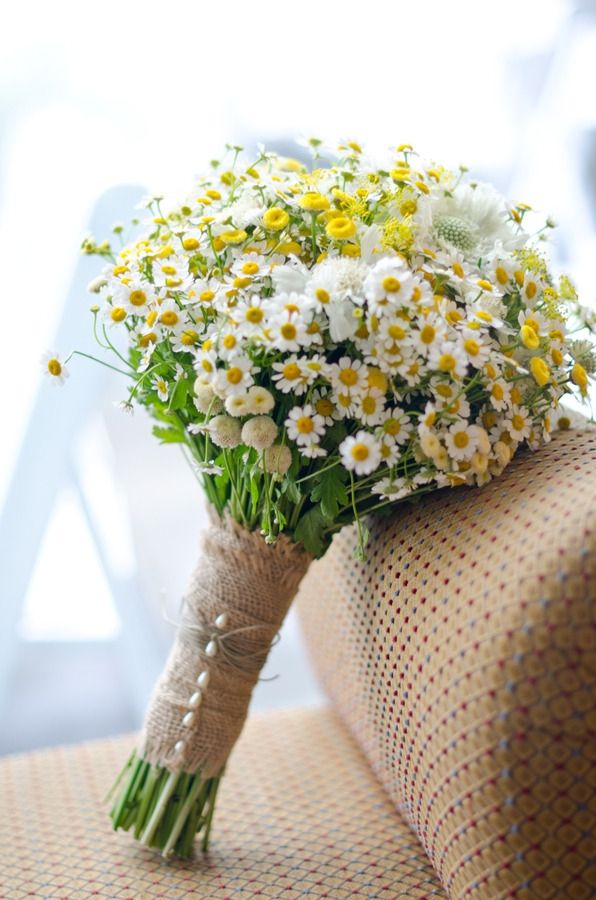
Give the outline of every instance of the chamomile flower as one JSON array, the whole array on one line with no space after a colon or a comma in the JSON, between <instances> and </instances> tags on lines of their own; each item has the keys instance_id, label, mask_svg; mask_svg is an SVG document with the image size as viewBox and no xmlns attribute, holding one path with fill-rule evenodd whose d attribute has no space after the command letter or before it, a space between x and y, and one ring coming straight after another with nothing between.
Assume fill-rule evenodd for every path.
<instances>
[{"instance_id":1,"label":"chamomile flower","mask_svg":"<svg viewBox=\"0 0 596 900\"><path fill-rule=\"evenodd\" d=\"M382 315L389 311L406 303L410 300L416 283L410 270L400 258L385 258L376 263L364 281L363 289L370 310L378 315Z\"/></svg>"},{"instance_id":2,"label":"chamomile flower","mask_svg":"<svg viewBox=\"0 0 596 900\"><path fill-rule=\"evenodd\" d=\"M159 376L155 378L153 384L159 398L162 402L167 402L169 395L169 387L167 381L163 377Z\"/></svg>"},{"instance_id":3,"label":"chamomile flower","mask_svg":"<svg viewBox=\"0 0 596 900\"><path fill-rule=\"evenodd\" d=\"M511 392L509 384L503 379L499 378L488 385L489 393L489 401L494 410L501 411L505 410L511 406Z\"/></svg>"},{"instance_id":4,"label":"chamomile flower","mask_svg":"<svg viewBox=\"0 0 596 900\"><path fill-rule=\"evenodd\" d=\"M323 417L325 425L329 426L333 425L335 421L341 418L328 390L316 389L312 392L311 403L316 413Z\"/></svg>"},{"instance_id":5,"label":"chamomile flower","mask_svg":"<svg viewBox=\"0 0 596 900\"><path fill-rule=\"evenodd\" d=\"M357 398L355 417L363 424L369 426L374 426L379 424L383 421L385 413L385 395L380 389L367 387L365 391L359 394Z\"/></svg>"},{"instance_id":6,"label":"chamomile flower","mask_svg":"<svg viewBox=\"0 0 596 900\"><path fill-rule=\"evenodd\" d=\"M289 438L297 443L300 447L305 447L314 443L319 443L321 438L325 433L325 424L323 416L319 415L310 404L301 407L297 406L291 409L288 416L284 422Z\"/></svg>"},{"instance_id":7,"label":"chamomile flower","mask_svg":"<svg viewBox=\"0 0 596 900\"><path fill-rule=\"evenodd\" d=\"M450 458L457 461L470 459L476 451L478 442L476 434L468 421L462 420L451 426L444 434L445 445Z\"/></svg>"},{"instance_id":8,"label":"chamomile flower","mask_svg":"<svg viewBox=\"0 0 596 900\"><path fill-rule=\"evenodd\" d=\"M528 410L517 405L513 405L504 422L505 427L513 439L519 442L523 440L529 436L532 425Z\"/></svg>"},{"instance_id":9,"label":"chamomile flower","mask_svg":"<svg viewBox=\"0 0 596 900\"><path fill-rule=\"evenodd\" d=\"M223 398L236 394L242 394L253 384L254 380L253 374L254 368L250 360L247 357L239 356L228 359L228 366L224 369L218 369L214 377L213 386L216 393Z\"/></svg>"},{"instance_id":10,"label":"chamomile flower","mask_svg":"<svg viewBox=\"0 0 596 900\"><path fill-rule=\"evenodd\" d=\"M338 362L329 366L328 373L328 377L332 385L337 392L343 393L351 396L360 394L366 386L367 378L367 367L359 360L344 356Z\"/></svg>"},{"instance_id":11,"label":"chamomile flower","mask_svg":"<svg viewBox=\"0 0 596 900\"><path fill-rule=\"evenodd\" d=\"M309 376L304 370L301 361L294 353L286 358L284 362L274 362L272 366L273 373L272 380L275 385L282 393L287 394L291 392L299 396L305 393L308 387L309 381Z\"/></svg>"},{"instance_id":12,"label":"chamomile flower","mask_svg":"<svg viewBox=\"0 0 596 900\"><path fill-rule=\"evenodd\" d=\"M69 372L60 358L59 354L55 352L48 352L42 356L41 362L44 374L53 384L62 386L69 376Z\"/></svg>"},{"instance_id":13,"label":"chamomile flower","mask_svg":"<svg viewBox=\"0 0 596 900\"><path fill-rule=\"evenodd\" d=\"M339 450L342 462L345 468L357 475L368 475L377 469L381 462L381 452L379 443L371 433L361 430L355 435L348 436L339 446Z\"/></svg>"},{"instance_id":14,"label":"chamomile flower","mask_svg":"<svg viewBox=\"0 0 596 900\"><path fill-rule=\"evenodd\" d=\"M380 496L380 499L390 501L397 501L409 495L414 489L413 485L404 477L400 477L394 478L390 476L386 476L374 484L371 488L371 492Z\"/></svg>"},{"instance_id":15,"label":"chamomile flower","mask_svg":"<svg viewBox=\"0 0 596 900\"><path fill-rule=\"evenodd\" d=\"M413 428L411 421L407 414L401 408L394 408L385 411L381 424L381 432L385 440L390 439L396 444L400 446L406 443L410 438Z\"/></svg>"}]
</instances>

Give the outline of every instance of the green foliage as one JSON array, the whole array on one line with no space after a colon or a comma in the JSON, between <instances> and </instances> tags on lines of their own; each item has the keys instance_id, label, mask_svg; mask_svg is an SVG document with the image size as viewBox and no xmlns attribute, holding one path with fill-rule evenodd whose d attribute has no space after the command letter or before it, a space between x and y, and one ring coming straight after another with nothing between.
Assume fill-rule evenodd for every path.
<instances>
[{"instance_id":1,"label":"green foliage","mask_svg":"<svg viewBox=\"0 0 596 900\"><path fill-rule=\"evenodd\" d=\"M319 504L322 516L329 522L333 522L338 516L340 508L348 505L349 501L348 490L345 483L349 477L347 470L342 465L336 465L319 474L310 496L312 501Z\"/></svg>"},{"instance_id":2,"label":"green foliage","mask_svg":"<svg viewBox=\"0 0 596 900\"><path fill-rule=\"evenodd\" d=\"M321 511L320 506L310 508L300 519L294 533L294 537L297 542L302 542L307 551L317 558L323 555L328 542L324 533L328 524Z\"/></svg>"}]
</instances>

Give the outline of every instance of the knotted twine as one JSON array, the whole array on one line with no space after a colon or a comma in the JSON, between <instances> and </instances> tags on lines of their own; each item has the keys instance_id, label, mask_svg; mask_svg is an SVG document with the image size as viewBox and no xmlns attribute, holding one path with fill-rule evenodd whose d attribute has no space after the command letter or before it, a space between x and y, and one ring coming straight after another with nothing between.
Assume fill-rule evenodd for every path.
<instances>
[{"instance_id":1,"label":"knotted twine","mask_svg":"<svg viewBox=\"0 0 596 900\"><path fill-rule=\"evenodd\" d=\"M267 544L260 533L247 531L228 515L221 519L213 511L211 524L203 537L202 552L184 599L178 632L164 671L158 681L146 715L139 749L142 756L152 764L190 773L200 770L203 779L219 775L243 727L251 695L270 649L312 558L301 546L280 535L275 544ZM198 690L197 679L200 673L209 672L208 686L201 690L202 700L189 726L183 725L182 719L189 710L189 698ZM210 640L215 642L218 652L211 658L205 651ZM214 620L227 613L226 625L218 629Z\"/></svg>"}]
</instances>

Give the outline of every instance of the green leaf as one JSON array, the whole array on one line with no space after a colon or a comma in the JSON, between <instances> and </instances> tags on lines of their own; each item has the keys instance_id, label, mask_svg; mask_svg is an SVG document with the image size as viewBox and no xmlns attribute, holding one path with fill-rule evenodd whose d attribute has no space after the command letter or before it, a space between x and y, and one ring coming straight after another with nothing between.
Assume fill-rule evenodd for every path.
<instances>
[{"instance_id":1,"label":"green leaf","mask_svg":"<svg viewBox=\"0 0 596 900\"><path fill-rule=\"evenodd\" d=\"M339 464L322 473L311 493L311 498L314 503L319 503L323 517L330 522L334 522L338 515L340 507L346 506L349 501L349 497L346 485L344 483L348 477L348 472Z\"/></svg>"},{"instance_id":2,"label":"green leaf","mask_svg":"<svg viewBox=\"0 0 596 900\"><path fill-rule=\"evenodd\" d=\"M190 385L186 379L182 379L177 382L173 392L169 406L170 410L177 410L185 407Z\"/></svg>"},{"instance_id":3,"label":"green leaf","mask_svg":"<svg viewBox=\"0 0 596 900\"><path fill-rule=\"evenodd\" d=\"M300 518L294 533L294 537L297 542L302 542L306 550L314 556L319 557L322 555L326 547L325 537L323 533L327 523L322 514L319 507L313 507Z\"/></svg>"},{"instance_id":4,"label":"green leaf","mask_svg":"<svg viewBox=\"0 0 596 900\"><path fill-rule=\"evenodd\" d=\"M184 434L181 430L174 428L162 427L157 425L152 428L153 435L159 439L161 443L183 443L185 440Z\"/></svg>"},{"instance_id":5,"label":"green leaf","mask_svg":"<svg viewBox=\"0 0 596 900\"><path fill-rule=\"evenodd\" d=\"M282 492L294 503L299 503L302 495L298 486L293 479L286 477L282 485Z\"/></svg>"}]
</instances>

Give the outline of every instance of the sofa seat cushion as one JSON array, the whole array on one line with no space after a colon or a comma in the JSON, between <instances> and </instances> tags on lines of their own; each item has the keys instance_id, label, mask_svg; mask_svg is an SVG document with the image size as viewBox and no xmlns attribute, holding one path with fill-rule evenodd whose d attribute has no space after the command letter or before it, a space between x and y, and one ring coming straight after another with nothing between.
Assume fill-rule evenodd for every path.
<instances>
[{"instance_id":1,"label":"sofa seat cushion","mask_svg":"<svg viewBox=\"0 0 596 900\"><path fill-rule=\"evenodd\" d=\"M334 713L328 709L302 709L253 715L232 755L219 795L210 850L205 856L197 847L193 860L165 862L157 853L141 848L127 833L113 833L103 800L116 774L135 743L131 736L4 758L0 764L0 898L64 898L117 900L155 898L286 898L310 897L349 898L419 898L446 897L419 842L385 794L364 757Z\"/></svg>"}]
</instances>

